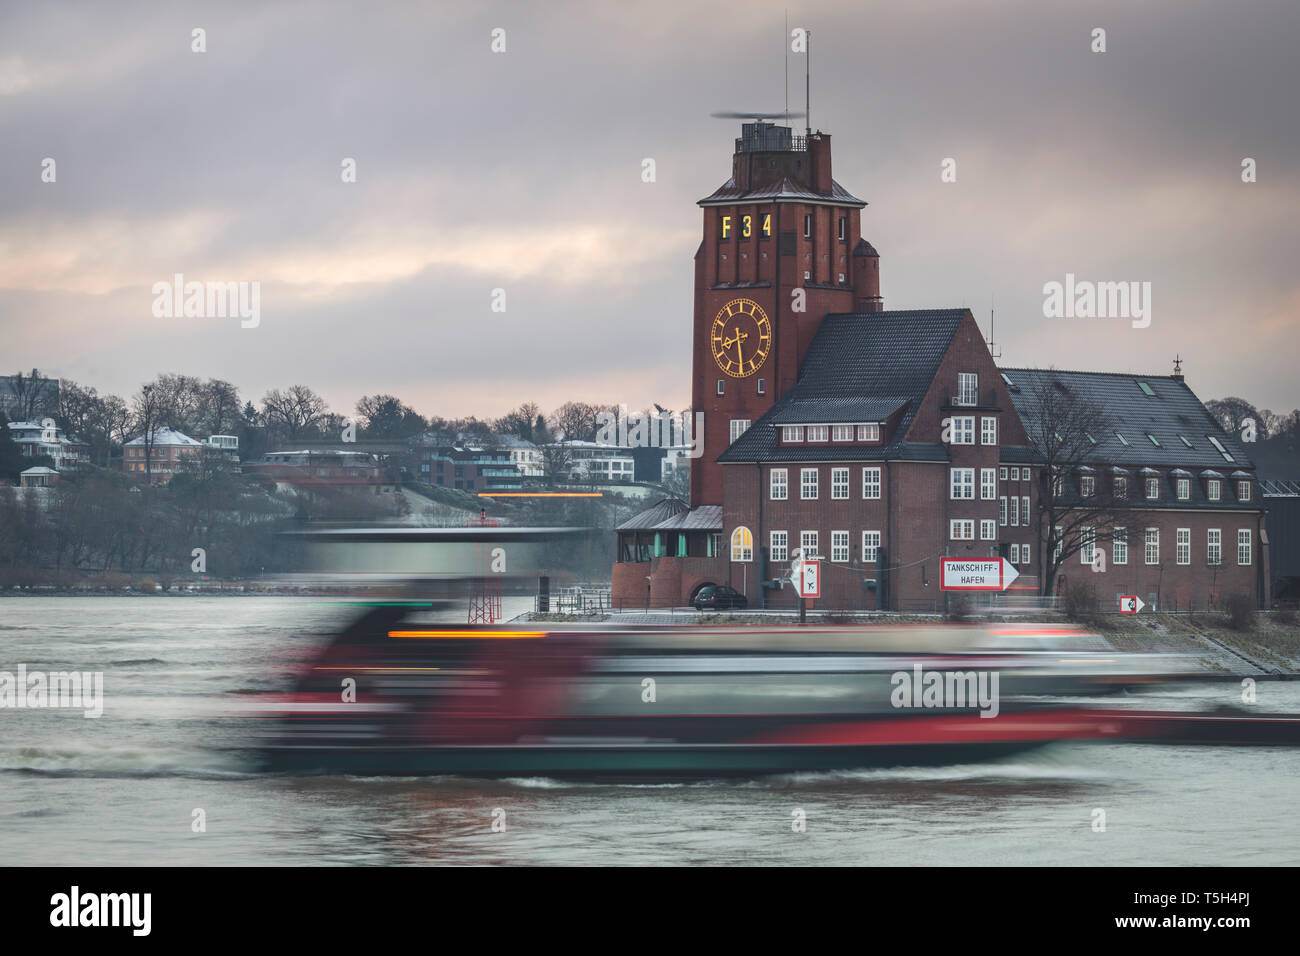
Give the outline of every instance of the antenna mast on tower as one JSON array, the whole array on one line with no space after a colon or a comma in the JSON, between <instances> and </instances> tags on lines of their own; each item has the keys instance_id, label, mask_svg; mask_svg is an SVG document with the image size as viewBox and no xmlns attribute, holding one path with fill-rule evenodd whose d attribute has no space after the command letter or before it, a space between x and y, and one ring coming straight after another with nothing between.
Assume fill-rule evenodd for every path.
<instances>
[{"instance_id":1,"label":"antenna mast on tower","mask_svg":"<svg viewBox=\"0 0 1300 956\"><path fill-rule=\"evenodd\" d=\"M991 293L990 300L990 329L988 343L991 356L995 360L1001 358L1001 353L996 347L994 333L994 318L995 314L994 305L994 298Z\"/></svg>"},{"instance_id":2,"label":"antenna mast on tower","mask_svg":"<svg viewBox=\"0 0 1300 956\"><path fill-rule=\"evenodd\" d=\"M806 133L810 137L812 133L810 106L810 72L811 50L811 29L806 32L805 52L806 58L806 105L805 114L807 122Z\"/></svg>"}]
</instances>

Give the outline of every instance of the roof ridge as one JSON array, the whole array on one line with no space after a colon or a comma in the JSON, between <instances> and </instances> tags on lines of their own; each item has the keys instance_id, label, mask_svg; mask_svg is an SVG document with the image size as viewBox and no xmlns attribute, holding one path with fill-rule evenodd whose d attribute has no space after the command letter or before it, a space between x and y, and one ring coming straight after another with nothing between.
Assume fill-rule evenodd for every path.
<instances>
[{"instance_id":1,"label":"roof ridge","mask_svg":"<svg viewBox=\"0 0 1300 956\"><path fill-rule=\"evenodd\" d=\"M1171 374L1153 374L1134 372L1115 372L1096 370L1085 370L1046 368L1027 366L1000 366L996 366L1000 372L1027 372L1060 373L1082 375L1097 375L1152 379L1164 379L1185 384L1184 379L1176 377Z\"/></svg>"}]
</instances>

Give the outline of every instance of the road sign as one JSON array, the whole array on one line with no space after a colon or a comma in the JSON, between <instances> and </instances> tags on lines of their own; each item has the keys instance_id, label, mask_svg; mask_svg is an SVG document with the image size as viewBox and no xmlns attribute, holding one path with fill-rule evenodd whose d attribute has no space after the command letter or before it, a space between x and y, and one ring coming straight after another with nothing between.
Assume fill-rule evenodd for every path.
<instances>
[{"instance_id":1,"label":"road sign","mask_svg":"<svg viewBox=\"0 0 1300 956\"><path fill-rule=\"evenodd\" d=\"M799 575L797 580L800 596L804 598L820 598L820 560L804 560L799 567Z\"/></svg>"},{"instance_id":2,"label":"road sign","mask_svg":"<svg viewBox=\"0 0 1300 956\"><path fill-rule=\"evenodd\" d=\"M1120 610L1121 613L1137 614L1142 609L1147 606L1138 596L1122 596L1119 598Z\"/></svg>"},{"instance_id":3,"label":"road sign","mask_svg":"<svg viewBox=\"0 0 1300 956\"><path fill-rule=\"evenodd\" d=\"M941 590L985 590L998 591L1006 589L1019 575L1017 568L1004 558L972 559L946 557L941 559Z\"/></svg>"}]
</instances>

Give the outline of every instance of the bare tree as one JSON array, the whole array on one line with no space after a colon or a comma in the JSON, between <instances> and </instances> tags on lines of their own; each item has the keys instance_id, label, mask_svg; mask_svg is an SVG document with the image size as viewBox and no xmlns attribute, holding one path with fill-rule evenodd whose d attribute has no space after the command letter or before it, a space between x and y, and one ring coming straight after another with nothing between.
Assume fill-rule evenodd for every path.
<instances>
[{"instance_id":1,"label":"bare tree","mask_svg":"<svg viewBox=\"0 0 1300 956\"><path fill-rule=\"evenodd\" d=\"M133 400L133 421L135 428L143 434L143 444L146 485L151 485L153 450L156 437L156 430L166 424L164 419L165 411L163 397L157 390L156 386L151 383L143 386Z\"/></svg>"},{"instance_id":2,"label":"bare tree","mask_svg":"<svg viewBox=\"0 0 1300 956\"><path fill-rule=\"evenodd\" d=\"M1271 433L1269 427L1271 422L1253 404L1239 397L1228 397L1223 399L1209 401L1205 403L1206 409L1225 431L1235 437L1240 437L1247 422L1254 422L1257 440L1265 440Z\"/></svg>"},{"instance_id":3,"label":"bare tree","mask_svg":"<svg viewBox=\"0 0 1300 956\"><path fill-rule=\"evenodd\" d=\"M292 441L302 437L317 426L329 410L325 401L306 385L293 385L283 393L277 389L269 390L262 400L262 410L268 426L283 431L286 439Z\"/></svg>"},{"instance_id":4,"label":"bare tree","mask_svg":"<svg viewBox=\"0 0 1300 956\"><path fill-rule=\"evenodd\" d=\"M1044 572L1040 580L1040 594L1049 595L1054 591L1057 574L1067 561L1087 548L1094 550L1113 540L1116 527L1131 527L1140 516L1128 503L1136 498L1137 489L1129 487L1133 476L1115 475L1097 453L1096 435L1108 435L1114 430L1103 406L1072 390L1060 377L1050 373L1035 380L1032 407L1021 417L1035 452L1036 465L1040 465L1038 521L1038 545Z\"/></svg>"}]
</instances>

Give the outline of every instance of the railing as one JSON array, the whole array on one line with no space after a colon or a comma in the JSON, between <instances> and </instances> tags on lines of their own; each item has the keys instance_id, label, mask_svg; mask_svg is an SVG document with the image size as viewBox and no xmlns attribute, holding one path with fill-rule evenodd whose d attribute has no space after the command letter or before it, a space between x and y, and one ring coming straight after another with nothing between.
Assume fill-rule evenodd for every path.
<instances>
[{"instance_id":1,"label":"railing","mask_svg":"<svg viewBox=\"0 0 1300 956\"><path fill-rule=\"evenodd\" d=\"M552 591L549 599L550 613L588 613L609 611L611 607L611 589L592 587L563 587ZM540 611L540 595L535 601L535 610Z\"/></svg>"}]
</instances>

